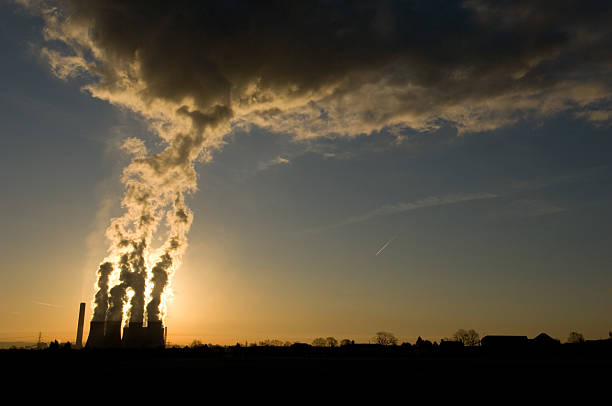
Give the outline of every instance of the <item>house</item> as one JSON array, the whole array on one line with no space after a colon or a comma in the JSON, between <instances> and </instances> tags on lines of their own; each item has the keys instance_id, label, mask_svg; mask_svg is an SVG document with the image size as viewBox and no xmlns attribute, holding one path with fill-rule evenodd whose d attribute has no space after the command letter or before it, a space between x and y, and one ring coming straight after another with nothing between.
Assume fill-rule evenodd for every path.
<instances>
[{"instance_id":1,"label":"house","mask_svg":"<svg viewBox=\"0 0 612 406\"><path fill-rule=\"evenodd\" d=\"M528 336L493 335L488 335L483 337L481 341L481 346L486 349L491 350L515 350L524 348L529 342Z\"/></svg>"},{"instance_id":2,"label":"house","mask_svg":"<svg viewBox=\"0 0 612 406\"><path fill-rule=\"evenodd\" d=\"M546 333L542 333L530 340L531 343L535 345L543 347L544 346L555 346L560 344L560 340L555 339L551 337L547 334Z\"/></svg>"}]
</instances>

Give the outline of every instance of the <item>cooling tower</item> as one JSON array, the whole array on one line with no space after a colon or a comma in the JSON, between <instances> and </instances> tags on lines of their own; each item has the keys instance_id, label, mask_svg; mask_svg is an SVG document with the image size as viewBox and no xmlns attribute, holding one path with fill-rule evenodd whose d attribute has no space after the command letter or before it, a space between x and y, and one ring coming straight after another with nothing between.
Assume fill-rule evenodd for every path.
<instances>
[{"instance_id":1,"label":"cooling tower","mask_svg":"<svg viewBox=\"0 0 612 406\"><path fill-rule=\"evenodd\" d=\"M146 346L149 348L164 348L165 344L164 339L164 329L161 321L150 321L149 320L146 334L147 338Z\"/></svg>"},{"instance_id":2,"label":"cooling tower","mask_svg":"<svg viewBox=\"0 0 612 406\"><path fill-rule=\"evenodd\" d=\"M124 328L123 332L122 347L129 348L142 348L146 347L146 342L145 338L146 336L146 330L143 326L143 322L130 322L129 325Z\"/></svg>"},{"instance_id":3,"label":"cooling tower","mask_svg":"<svg viewBox=\"0 0 612 406\"><path fill-rule=\"evenodd\" d=\"M79 349L82 348L83 327L84 327L85 305L85 303L80 303L79 310L78 324L77 329L77 333L75 345L75 348Z\"/></svg>"},{"instance_id":4,"label":"cooling tower","mask_svg":"<svg viewBox=\"0 0 612 406\"><path fill-rule=\"evenodd\" d=\"M101 321L90 321L90 328L88 337L86 345L87 348L103 348L105 345L105 322Z\"/></svg>"},{"instance_id":5,"label":"cooling tower","mask_svg":"<svg viewBox=\"0 0 612 406\"><path fill-rule=\"evenodd\" d=\"M121 348L121 327L122 321L106 321L106 328L104 340L104 348Z\"/></svg>"}]
</instances>

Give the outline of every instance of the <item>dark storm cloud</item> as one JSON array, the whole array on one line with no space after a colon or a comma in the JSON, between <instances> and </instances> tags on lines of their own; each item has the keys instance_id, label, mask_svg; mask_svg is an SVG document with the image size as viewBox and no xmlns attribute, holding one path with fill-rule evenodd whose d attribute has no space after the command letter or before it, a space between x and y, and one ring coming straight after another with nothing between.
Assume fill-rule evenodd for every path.
<instances>
[{"instance_id":1,"label":"dark storm cloud","mask_svg":"<svg viewBox=\"0 0 612 406\"><path fill-rule=\"evenodd\" d=\"M571 108L594 120L605 121L609 112L612 28L612 3L605 1L420 1L350 2L332 1L282 2L226 1L221 2L82 0L60 2L61 40L80 44L81 66L98 77L99 82L92 87L94 95L121 103L117 92L133 90L126 82L139 82L138 96L145 105L155 100L166 100L203 126L232 118L286 130L302 122L306 136L324 135L325 131L341 133L338 121L349 135L395 124L424 128L442 118L468 130L490 129L513 121L523 112L553 113Z\"/></svg>"}]
</instances>

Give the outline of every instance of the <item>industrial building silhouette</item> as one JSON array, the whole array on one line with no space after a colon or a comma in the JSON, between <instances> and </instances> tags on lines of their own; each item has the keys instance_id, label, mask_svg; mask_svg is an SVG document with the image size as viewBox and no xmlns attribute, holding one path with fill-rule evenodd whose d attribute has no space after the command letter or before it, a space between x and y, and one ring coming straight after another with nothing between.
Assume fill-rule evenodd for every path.
<instances>
[{"instance_id":1,"label":"industrial building silhouette","mask_svg":"<svg viewBox=\"0 0 612 406\"><path fill-rule=\"evenodd\" d=\"M104 348L128 348L132 349L149 348L164 348L167 334L167 330L163 325L161 321L149 321L147 326L144 326L142 322L131 322L122 329L122 320L117 321L90 321L90 328L85 348L95 349ZM76 345L79 349L82 345L82 340L84 319L85 303L81 303L79 310L79 318L77 330Z\"/></svg>"}]
</instances>

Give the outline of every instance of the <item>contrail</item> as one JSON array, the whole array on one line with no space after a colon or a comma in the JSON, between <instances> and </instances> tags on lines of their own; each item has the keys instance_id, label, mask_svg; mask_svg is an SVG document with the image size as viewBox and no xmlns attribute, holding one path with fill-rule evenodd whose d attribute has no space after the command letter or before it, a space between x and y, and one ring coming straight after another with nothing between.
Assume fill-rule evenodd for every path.
<instances>
[{"instance_id":1,"label":"contrail","mask_svg":"<svg viewBox=\"0 0 612 406\"><path fill-rule=\"evenodd\" d=\"M48 307L58 308L61 307L61 306L48 303L35 301L32 301L32 303Z\"/></svg>"},{"instance_id":2,"label":"contrail","mask_svg":"<svg viewBox=\"0 0 612 406\"><path fill-rule=\"evenodd\" d=\"M377 256L383 252L386 248L397 236L397 235L390 239L379 249L375 255L376 256Z\"/></svg>"}]
</instances>

